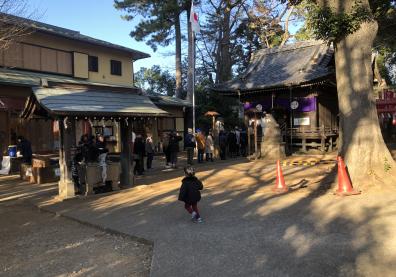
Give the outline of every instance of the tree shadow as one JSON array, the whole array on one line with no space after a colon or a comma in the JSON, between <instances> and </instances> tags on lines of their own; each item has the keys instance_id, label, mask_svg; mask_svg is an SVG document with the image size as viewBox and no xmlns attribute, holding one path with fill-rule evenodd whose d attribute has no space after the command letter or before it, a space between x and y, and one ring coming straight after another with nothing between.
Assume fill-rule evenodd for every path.
<instances>
[{"instance_id":1,"label":"tree shadow","mask_svg":"<svg viewBox=\"0 0 396 277\"><path fill-rule=\"evenodd\" d=\"M302 180L308 180L307 187L295 189L286 194L275 194L270 190L274 183L273 166L260 162L255 162L206 171L198 173L199 177L204 180L205 188L200 206L205 221L204 225L193 225L188 222L186 213L177 199L180 178L166 181L139 189L138 188L95 199L87 199L58 204L46 207L88 222L144 238L154 241L154 255L153 272L154 276L190 273L186 275L203 276L212 276L214 272L220 272L222 276L255 276L260 275L283 276L287 275L300 276L314 275L323 276L348 276L365 275L365 272L389 274L395 270L396 265L392 261L395 255L385 243L394 243L390 235L395 228L391 223L396 215L395 198L390 195L364 195L342 198L333 195L331 191L335 176L335 167L317 183L312 183L321 169L308 171L301 168L284 169L285 181L290 184L297 184ZM194 263L194 259L199 259L199 263Z\"/></svg>"}]
</instances>

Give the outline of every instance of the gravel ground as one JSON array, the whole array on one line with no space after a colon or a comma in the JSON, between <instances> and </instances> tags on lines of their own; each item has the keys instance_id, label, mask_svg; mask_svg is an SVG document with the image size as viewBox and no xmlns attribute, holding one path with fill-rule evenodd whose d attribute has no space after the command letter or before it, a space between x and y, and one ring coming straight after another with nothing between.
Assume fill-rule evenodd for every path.
<instances>
[{"instance_id":1,"label":"gravel ground","mask_svg":"<svg viewBox=\"0 0 396 277\"><path fill-rule=\"evenodd\" d=\"M74 221L45 212L40 212L36 207L14 201L0 204L0 276L149 276L152 253L152 246L134 240L127 237L107 233L96 228L84 225Z\"/></svg>"}]
</instances>

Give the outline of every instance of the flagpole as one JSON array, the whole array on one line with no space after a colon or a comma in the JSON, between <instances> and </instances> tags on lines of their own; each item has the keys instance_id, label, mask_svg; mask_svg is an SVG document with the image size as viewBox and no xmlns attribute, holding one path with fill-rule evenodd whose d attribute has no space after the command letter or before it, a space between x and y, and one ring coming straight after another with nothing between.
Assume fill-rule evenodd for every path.
<instances>
[{"instance_id":1,"label":"flagpole","mask_svg":"<svg viewBox=\"0 0 396 277\"><path fill-rule=\"evenodd\" d=\"M193 114L193 134L195 134L196 127L195 124L196 124L195 119L195 33L196 32L192 31L192 42L193 48L192 46L193 63L192 80L193 84L192 85L192 96Z\"/></svg>"}]
</instances>

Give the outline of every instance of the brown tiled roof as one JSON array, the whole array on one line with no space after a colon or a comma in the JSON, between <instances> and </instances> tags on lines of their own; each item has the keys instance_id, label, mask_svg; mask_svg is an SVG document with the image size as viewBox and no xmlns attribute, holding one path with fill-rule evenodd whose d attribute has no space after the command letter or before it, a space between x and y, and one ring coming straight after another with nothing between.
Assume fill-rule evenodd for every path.
<instances>
[{"instance_id":1,"label":"brown tiled roof","mask_svg":"<svg viewBox=\"0 0 396 277\"><path fill-rule=\"evenodd\" d=\"M256 52L251 62L242 77L220 84L212 88L213 90L226 92L227 91L231 92L267 89L299 85L305 84L328 76L334 73L334 69L329 65L333 57L333 48L324 42L311 40L313 41L305 41L270 49L263 49Z\"/></svg>"}]
</instances>

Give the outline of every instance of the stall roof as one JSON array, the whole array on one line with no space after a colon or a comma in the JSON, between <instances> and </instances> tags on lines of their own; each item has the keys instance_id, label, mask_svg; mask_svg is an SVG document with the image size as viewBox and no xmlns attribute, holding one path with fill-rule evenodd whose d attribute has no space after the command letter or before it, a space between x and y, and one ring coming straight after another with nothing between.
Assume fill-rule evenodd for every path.
<instances>
[{"instance_id":1,"label":"stall roof","mask_svg":"<svg viewBox=\"0 0 396 277\"><path fill-rule=\"evenodd\" d=\"M46 73L42 73L20 70L4 68L0 68L0 84L10 85L14 85L30 87L35 87L40 86L44 78L47 82L57 84L77 85L96 86L103 86L114 88L122 88L140 90L138 87L122 85L94 82L82 79L74 78L70 76L59 75Z\"/></svg>"},{"instance_id":2,"label":"stall roof","mask_svg":"<svg viewBox=\"0 0 396 277\"><path fill-rule=\"evenodd\" d=\"M158 94L150 93L146 93L146 94L156 105L165 106L187 107L192 107L192 103L189 101L181 99L174 97Z\"/></svg>"},{"instance_id":3,"label":"stall roof","mask_svg":"<svg viewBox=\"0 0 396 277\"><path fill-rule=\"evenodd\" d=\"M297 86L316 81L334 74L334 69L330 65L333 57L334 49L323 41L309 40L274 48L258 50L254 55L251 62L242 77L218 85L212 88L215 91L235 93L239 90L242 94L244 91L259 90L264 90L292 86Z\"/></svg>"},{"instance_id":4,"label":"stall roof","mask_svg":"<svg viewBox=\"0 0 396 277\"><path fill-rule=\"evenodd\" d=\"M110 90L79 89L51 88L35 87L29 99L21 116L27 118L33 115L39 110L44 111L47 117L62 116L118 116L122 117L133 116L167 116L170 114L157 107L148 97L136 94L137 93L119 92Z\"/></svg>"}]
</instances>

